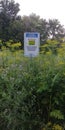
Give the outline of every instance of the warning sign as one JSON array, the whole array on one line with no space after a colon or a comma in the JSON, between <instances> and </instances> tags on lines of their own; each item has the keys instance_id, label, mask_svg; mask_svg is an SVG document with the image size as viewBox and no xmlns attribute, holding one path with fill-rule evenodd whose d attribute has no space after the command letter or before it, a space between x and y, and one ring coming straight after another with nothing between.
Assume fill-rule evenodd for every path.
<instances>
[{"instance_id":1,"label":"warning sign","mask_svg":"<svg viewBox=\"0 0 65 130\"><path fill-rule=\"evenodd\" d=\"M40 34L36 32L28 32L24 33L24 55L26 56L30 56L34 57L38 55L39 54L39 50L40 40Z\"/></svg>"}]
</instances>

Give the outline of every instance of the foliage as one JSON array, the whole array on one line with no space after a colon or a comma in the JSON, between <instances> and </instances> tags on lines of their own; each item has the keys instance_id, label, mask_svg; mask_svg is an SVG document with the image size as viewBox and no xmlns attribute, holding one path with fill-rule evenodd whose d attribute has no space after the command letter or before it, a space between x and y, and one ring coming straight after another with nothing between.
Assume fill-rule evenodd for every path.
<instances>
[{"instance_id":1,"label":"foliage","mask_svg":"<svg viewBox=\"0 0 65 130\"><path fill-rule=\"evenodd\" d=\"M44 44L47 40L51 39L54 40L61 41L61 38L64 38L65 34L65 30L64 28L57 19L51 19L47 21L46 19L40 18L41 17L33 13L28 16L24 16L22 17L18 15L19 9L20 11L19 6L19 5L17 2L16 4L14 0L5 0L5 3L4 0L1 0L0 3L0 24L1 22L0 27L0 39L4 42L9 41L11 39L15 42L19 42L23 43L24 41L24 32L39 32L40 34L40 38L41 44Z\"/></svg>"},{"instance_id":2,"label":"foliage","mask_svg":"<svg viewBox=\"0 0 65 130\"><path fill-rule=\"evenodd\" d=\"M49 19L49 37L56 40L59 40L65 36L64 32L64 28L63 27L57 19L52 19L54 20Z\"/></svg>"},{"instance_id":3,"label":"foliage","mask_svg":"<svg viewBox=\"0 0 65 130\"><path fill-rule=\"evenodd\" d=\"M42 54L46 54L47 52L47 54L51 53L52 54L56 54L54 55L59 54L57 53L61 50L63 50L64 42L62 38L60 43L58 40L49 39L51 40L47 40L46 43L40 46L40 51ZM64 54L64 51L63 52Z\"/></svg>"},{"instance_id":4,"label":"foliage","mask_svg":"<svg viewBox=\"0 0 65 130\"><path fill-rule=\"evenodd\" d=\"M21 43L19 42L14 43L13 40L8 40L10 41L6 42L6 47L10 49L11 51L15 51L20 49L21 45Z\"/></svg>"},{"instance_id":5,"label":"foliage","mask_svg":"<svg viewBox=\"0 0 65 130\"><path fill-rule=\"evenodd\" d=\"M65 103L65 54L64 48L65 46L63 43L61 50L60 52L60 48L58 48L58 54L56 55L51 53L49 54L42 54L38 57L32 59L24 57L23 58L23 54L20 50L18 51L12 52L7 49L8 50L5 49L0 52L0 129L10 130L25 130L29 129L30 130L37 129L45 128L45 130L58 130L56 129L62 130L61 126L63 126L65 118L65 107L64 109ZM52 125L49 124L50 121ZM48 125L47 123L48 121Z\"/></svg>"},{"instance_id":6,"label":"foliage","mask_svg":"<svg viewBox=\"0 0 65 130\"><path fill-rule=\"evenodd\" d=\"M62 126L58 125L59 124L54 124L52 130L63 130Z\"/></svg>"},{"instance_id":7,"label":"foliage","mask_svg":"<svg viewBox=\"0 0 65 130\"><path fill-rule=\"evenodd\" d=\"M63 127L61 125L57 124L53 124L50 122L49 122L45 125L46 126L41 129L44 130L63 130Z\"/></svg>"},{"instance_id":8,"label":"foliage","mask_svg":"<svg viewBox=\"0 0 65 130\"><path fill-rule=\"evenodd\" d=\"M40 34L40 38L41 44L45 43L46 41L50 39L58 41L60 41L62 37L63 39L65 35L65 29L64 28L57 19L50 19L48 22L46 19L42 19L38 16L37 15L32 13L30 16L23 16L22 19L22 24L23 30L21 31L26 32L39 32Z\"/></svg>"},{"instance_id":9,"label":"foliage","mask_svg":"<svg viewBox=\"0 0 65 130\"><path fill-rule=\"evenodd\" d=\"M43 129L44 130L63 130L64 125L65 121L65 44L64 40L60 39L65 37L64 36L65 32L63 26L56 19L47 21L45 19L41 19L40 17L35 14L31 14L30 16L24 16L22 17L17 15L17 14L19 10L19 4L14 2L14 0L8 1L10 0L1 0L0 3L0 40L0 92L0 129L5 130L32 130L34 129L39 130ZM25 31L35 32L36 31L40 33L41 41L40 56L35 58L27 58L23 56L23 51L19 49L21 48L21 43L23 43L24 39L24 35L23 35Z\"/></svg>"},{"instance_id":10,"label":"foliage","mask_svg":"<svg viewBox=\"0 0 65 130\"><path fill-rule=\"evenodd\" d=\"M4 50L9 49L11 51L13 51L20 50L22 46L22 43L20 42L15 42L12 40L10 40L6 42L1 43L3 42L0 40L0 50Z\"/></svg>"},{"instance_id":11,"label":"foliage","mask_svg":"<svg viewBox=\"0 0 65 130\"><path fill-rule=\"evenodd\" d=\"M14 2L14 0L9 0L11 1L7 0L1 0L0 3L0 39L3 41L7 41L11 39L11 32L10 34L11 27L11 23L16 20L18 11L19 11L19 4ZM12 33L12 35L13 35L13 34Z\"/></svg>"}]
</instances>

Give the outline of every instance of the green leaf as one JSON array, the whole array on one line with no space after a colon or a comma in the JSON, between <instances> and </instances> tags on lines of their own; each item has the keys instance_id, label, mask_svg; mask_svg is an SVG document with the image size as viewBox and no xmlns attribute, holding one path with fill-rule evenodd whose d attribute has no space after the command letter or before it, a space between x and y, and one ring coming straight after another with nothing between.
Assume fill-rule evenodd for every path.
<instances>
[{"instance_id":1,"label":"green leaf","mask_svg":"<svg viewBox=\"0 0 65 130\"><path fill-rule=\"evenodd\" d=\"M58 119L64 119L64 117L60 110L55 110L57 109L53 110L50 114L50 116L55 118Z\"/></svg>"}]
</instances>

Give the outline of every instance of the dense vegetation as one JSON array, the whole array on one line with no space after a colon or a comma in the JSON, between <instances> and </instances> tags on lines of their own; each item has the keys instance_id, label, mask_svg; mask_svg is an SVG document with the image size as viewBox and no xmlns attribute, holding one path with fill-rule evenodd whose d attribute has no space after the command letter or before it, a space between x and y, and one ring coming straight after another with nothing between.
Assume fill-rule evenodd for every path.
<instances>
[{"instance_id":1,"label":"dense vegetation","mask_svg":"<svg viewBox=\"0 0 65 130\"><path fill-rule=\"evenodd\" d=\"M47 46L45 43L43 50L39 56L39 57L34 58L30 59L23 56L23 52L21 50L15 51L13 52L8 49L6 50L4 47L3 49L0 53L0 129L5 130L28 130L26 129L33 130L33 129L40 130L63 130L65 121L65 43L60 45L62 46L60 47L58 47L58 43L54 44L56 45L56 48L55 49L52 43L52 49L45 51L46 47L49 48L50 45L49 40ZM56 49L56 53L54 53L54 50Z\"/></svg>"},{"instance_id":2,"label":"dense vegetation","mask_svg":"<svg viewBox=\"0 0 65 130\"><path fill-rule=\"evenodd\" d=\"M3 130L56 130L64 130L65 128L65 37L65 30L64 28L57 19L53 19L46 20L41 18L35 14L31 14L30 16L24 16L22 17L18 15L19 9L19 5L17 2L16 4L14 0L1 0L0 3L0 129ZM32 58L24 57L23 51L24 41L24 32L28 32L26 31L34 32L36 32L35 31L40 33L40 53L38 57Z\"/></svg>"}]
</instances>

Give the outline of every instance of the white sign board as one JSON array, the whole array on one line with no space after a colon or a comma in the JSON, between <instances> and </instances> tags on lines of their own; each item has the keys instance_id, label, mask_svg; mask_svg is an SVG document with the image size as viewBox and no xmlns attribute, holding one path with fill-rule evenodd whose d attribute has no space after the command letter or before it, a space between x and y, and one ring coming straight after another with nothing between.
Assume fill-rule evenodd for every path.
<instances>
[{"instance_id":1,"label":"white sign board","mask_svg":"<svg viewBox=\"0 0 65 130\"><path fill-rule=\"evenodd\" d=\"M25 56L34 57L38 55L39 53L40 37L40 34L36 32L28 32L24 33L24 54Z\"/></svg>"}]
</instances>

